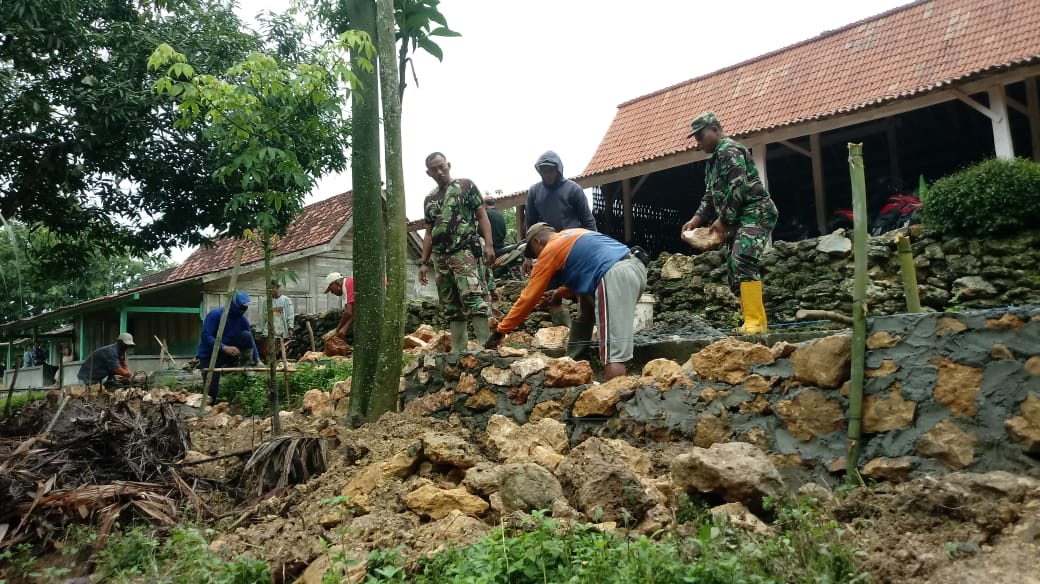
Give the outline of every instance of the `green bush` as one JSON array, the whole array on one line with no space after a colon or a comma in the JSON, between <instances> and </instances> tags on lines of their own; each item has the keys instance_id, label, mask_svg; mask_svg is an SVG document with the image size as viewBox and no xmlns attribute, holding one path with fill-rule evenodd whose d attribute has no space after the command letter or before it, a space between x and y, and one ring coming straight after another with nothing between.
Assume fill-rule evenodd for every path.
<instances>
[{"instance_id":1,"label":"green bush","mask_svg":"<svg viewBox=\"0 0 1040 584\"><path fill-rule=\"evenodd\" d=\"M175 527L163 543L139 526L109 537L104 549L99 551L96 558L98 581L126 582L135 581L145 581L166 584L186 584L200 582L215 584L254 584L258 582L269 582L271 578L269 567L264 562L242 555L228 562L209 550L206 534L198 529L187 527Z\"/></svg>"},{"instance_id":2,"label":"green bush","mask_svg":"<svg viewBox=\"0 0 1040 584\"><path fill-rule=\"evenodd\" d=\"M633 582L665 584L695 582L700 584L763 583L777 582L850 584L867 582L870 576L858 571L854 550L841 542L842 528L834 521L823 521L811 503L787 501L776 512L776 533L773 537L755 536L694 510L686 515L706 521L701 524L687 524L659 535L656 540L622 531L606 532L582 525L568 527L537 512L518 528L501 528L470 546L452 549L421 560L411 575L400 568L402 562L394 550L372 552L367 565L367 583L489 583L538 584L546 582L625 584ZM335 561L326 581L337 581L344 568Z\"/></svg>"},{"instance_id":3,"label":"green bush","mask_svg":"<svg viewBox=\"0 0 1040 584\"><path fill-rule=\"evenodd\" d=\"M320 389L328 392L336 382L349 378L352 374L352 366L350 362L338 362L328 359L310 363L297 364L295 372L290 374L290 398L288 403L280 403L281 407L290 408L298 406L304 394L311 389ZM220 398L229 403L240 406L246 415L265 415L269 413L267 393L268 374L261 372L224 374L221 379ZM284 400L284 374L276 373L276 384L278 388L280 399Z\"/></svg>"},{"instance_id":4,"label":"green bush","mask_svg":"<svg viewBox=\"0 0 1040 584\"><path fill-rule=\"evenodd\" d=\"M1005 160L989 159L938 180L923 195L923 222L931 229L945 233L972 235L992 234L1009 235L1035 226L1040 218L1040 165L1024 159Z\"/></svg>"}]
</instances>

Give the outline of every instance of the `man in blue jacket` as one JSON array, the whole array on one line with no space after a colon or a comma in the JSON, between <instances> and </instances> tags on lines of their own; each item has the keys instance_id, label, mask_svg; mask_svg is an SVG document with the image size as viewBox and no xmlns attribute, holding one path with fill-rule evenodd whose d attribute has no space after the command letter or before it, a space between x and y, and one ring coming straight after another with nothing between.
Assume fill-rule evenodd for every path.
<instances>
[{"instance_id":1,"label":"man in blue jacket","mask_svg":"<svg viewBox=\"0 0 1040 584\"><path fill-rule=\"evenodd\" d=\"M259 355L246 313L251 299L247 292L239 291L234 293L220 342L216 343L216 334L225 307L218 307L210 310L206 316L202 327L201 338L197 356L204 373L209 366L212 352L217 349L216 368L237 366L243 362L259 362ZM220 373L211 373L208 391L212 403L216 403L220 377Z\"/></svg>"}]
</instances>

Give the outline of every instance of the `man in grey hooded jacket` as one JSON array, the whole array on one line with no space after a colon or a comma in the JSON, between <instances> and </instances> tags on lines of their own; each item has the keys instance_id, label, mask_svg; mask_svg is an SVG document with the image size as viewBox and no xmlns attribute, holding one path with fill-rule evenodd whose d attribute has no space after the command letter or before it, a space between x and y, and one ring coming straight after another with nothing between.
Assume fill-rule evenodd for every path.
<instances>
[{"instance_id":1,"label":"man in grey hooded jacket","mask_svg":"<svg viewBox=\"0 0 1040 584\"><path fill-rule=\"evenodd\" d=\"M542 180L530 186L520 231L526 233L526 227L543 221L559 232L567 229L580 227L592 231L597 231L596 223L582 187L572 180L564 178L562 160L554 151L548 150L538 157L535 167ZM594 298L578 295L579 316L573 323L567 310L553 312L553 323L570 327L568 356L578 357L590 342L595 319ZM554 293L552 300L553 305L562 303L563 295ZM526 275L531 272L531 260L525 259L523 268Z\"/></svg>"}]
</instances>

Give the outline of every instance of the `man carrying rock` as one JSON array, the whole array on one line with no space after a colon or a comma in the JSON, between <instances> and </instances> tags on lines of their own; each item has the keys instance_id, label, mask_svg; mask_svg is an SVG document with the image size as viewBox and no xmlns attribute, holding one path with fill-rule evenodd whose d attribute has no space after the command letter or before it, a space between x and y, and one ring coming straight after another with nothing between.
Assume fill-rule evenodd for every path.
<instances>
[{"instance_id":1,"label":"man carrying rock","mask_svg":"<svg viewBox=\"0 0 1040 584\"><path fill-rule=\"evenodd\" d=\"M646 269L642 262L631 254L629 248L606 235L580 228L564 230L558 233L546 223L538 223L527 229L528 243L525 253L536 260L530 280L516 302L486 344L486 348L496 348L504 336L516 329L538 304L547 288L557 287L555 294L585 294L595 299L595 314L598 330L600 353L606 380L626 374L625 363L633 357L634 314L637 302L646 286Z\"/></svg>"},{"instance_id":2,"label":"man carrying rock","mask_svg":"<svg viewBox=\"0 0 1040 584\"><path fill-rule=\"evenodd\" d=\"M767 322L763 299L760 264L761 256L769 244L771 234L778 217L777 209L761 179L749 151L746 147L726 136L714 112L707 112L692 120L690 137L696 138L698 149L710 154L705 173L705 192L695 215L683 225L680 233L708 224L719 241L732 242L727 262L730 288L739 295L744 321L738 332L745 334L758 334L767 332Z\"/></svg>"},{"instance_id":3,"label":"man carrying rock","mask_svg":"<svg viewBox=\"0 0 1040 584\"><path fill-rule=\"evenodd\" d=\"M326 340L334 336L340 337L345 341L348 333L353 329L355 312L354 311L355 300L354 277L344 277L338 272L331 272L324 279L324 291L343 298L343 312L339 323L335 329L324 334L322 338Z\"/></svg>"}]
</instances>

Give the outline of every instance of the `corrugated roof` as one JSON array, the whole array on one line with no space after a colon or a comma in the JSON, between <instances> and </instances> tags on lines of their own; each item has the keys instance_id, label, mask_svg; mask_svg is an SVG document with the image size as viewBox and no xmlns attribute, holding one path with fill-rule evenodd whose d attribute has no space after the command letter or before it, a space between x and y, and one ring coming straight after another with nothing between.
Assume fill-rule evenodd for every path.
<instances>
[{"instance_id":1,"label":"corrugated roof","mask_svg":"<svg viewBox=\"0 0 1040 584\"><path fill-rule=\"evenodd\" d=\"M1040 3L1036 0L931 0L912 3L785 48L655 92L619 105L615 118L581 177L586 177L693 149L694 140L686 138L691 119L707 110L715 110L729 135L740 136L833 116L928 92L983 73L1040 61Z\"/></svg>"},{"instance_id":2,"label":"corrugated roof","mask_svg":"<svg viewBox=\"0 0 1040 584\"><path fill-rule=\"evenodd\" d=\"M352 216L352 193L349 191L309 205L291 223L284 236L277 242L275 254L279 256L329 243ZM258 245L235 238L222 238L217 240L213 247L201 247L193 253L167 277L167 282L191 278L232 268L236 250L240 245L246 247L242 260L242 265L262 260L262 250Z\"/></svg>"}]
</instances>

